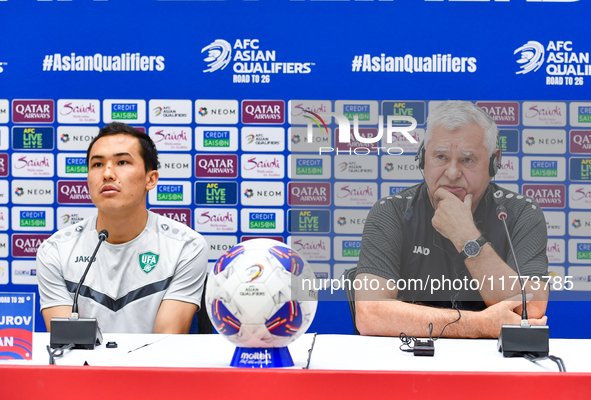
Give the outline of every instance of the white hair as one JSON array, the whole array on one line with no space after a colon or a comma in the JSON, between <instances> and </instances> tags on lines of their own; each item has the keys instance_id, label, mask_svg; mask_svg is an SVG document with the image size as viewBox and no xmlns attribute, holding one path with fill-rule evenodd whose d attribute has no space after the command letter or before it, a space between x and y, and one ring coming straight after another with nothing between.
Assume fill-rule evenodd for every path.
<instances>
[{"instance_id":1,"label":"white hair","mask_svg":"<svg viewBox=\"0 0 591 400\"><path fill-rule=\"evenodd\" d=\"M475 123L479 125L484 131L484 139L483 144L486 148L489 155L492 155L497 147L498 129L496 124L490 115L485 111L473 103L466 101L450 101L443 102L434 108L429 114L427 121L427 128L424 141L424 146L426 147L433 134L433 130L437 127L442 127L448 130L454 130L466 127Z\"/></svg>"}]
</instances>

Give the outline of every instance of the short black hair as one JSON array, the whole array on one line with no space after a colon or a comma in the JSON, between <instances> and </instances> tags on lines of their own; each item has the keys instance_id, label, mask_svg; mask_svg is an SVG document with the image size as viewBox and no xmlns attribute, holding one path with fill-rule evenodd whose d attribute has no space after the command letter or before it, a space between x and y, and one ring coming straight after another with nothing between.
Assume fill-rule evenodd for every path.
<instances>
[{"instance_id":1,"label":"short black hair","mask_svg":"<svg viewBox=\"0 0 591 400\"><path fill-rule=\"evenodd\" d=\"M130 135L135 137L139 140L140 146L140 155L144 161L145 171L158 170L158 153L155 144L148 134L142 132L124 123L118 122L111 122L102 128L99 133L91 142L88 148L86 158L87 165L89 165L89 159L91 150L96 141L105 136L120 134Z\"/></svg>"}]
</instances>

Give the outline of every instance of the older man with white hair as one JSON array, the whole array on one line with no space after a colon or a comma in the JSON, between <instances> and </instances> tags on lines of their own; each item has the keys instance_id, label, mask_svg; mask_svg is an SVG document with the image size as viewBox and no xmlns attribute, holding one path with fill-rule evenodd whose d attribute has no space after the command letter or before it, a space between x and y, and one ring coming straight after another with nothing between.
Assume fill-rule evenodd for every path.
<instances>
[{"instance_id":1,"label":"older man with white hair","mask_svg":"<svg viewBox=\"0 0 591 400\"><path fill-rule=\"evenodd\" d=\"M428 116L426 137L417 155L419 166L424 172L424 182L378 201L372 209L366 221L356 279L375 283L371 287L366 284L356 291L356 322L358 330L364 335L397 336L403 332L410 336L429 337L431 322L436 337L446 326L443 337L498 337L502 324L519 324L521 319L521 287L503 224L497 217L497 207L501 205L507 209L507 222L521 274L529 278L525 286L529 301L527 307L530 325L544 325L548 319L545 315L549 289L544 277L548 275L546 222L540 206L531 198L510 191L491 182L500 165L501 153L497 147L498 129L491 117L473 103L461 101L447 101L440 104Z\"/></svg>"}]
</instances>

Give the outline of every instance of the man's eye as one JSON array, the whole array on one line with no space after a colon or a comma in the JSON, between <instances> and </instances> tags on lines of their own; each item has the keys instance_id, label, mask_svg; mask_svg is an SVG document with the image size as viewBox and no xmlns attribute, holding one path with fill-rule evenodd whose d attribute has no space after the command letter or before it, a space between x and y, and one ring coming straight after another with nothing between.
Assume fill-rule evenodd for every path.
<instances>
[{"instance_id":1,"label":"man's eye","mask_svg":"<svg viewBox=\"0 0 591 400\"><path fill-rule=\"evenodd\" d=\"M437 155L437 159L441 160L445 160L446 156L445 158L445 155Z\"/></svg>"},{"instance_id":2,"label":"man's eye","mask_svg":"<svg viewBox=\"0 0 591 400\"><path fill-rule=\"evenodd\" d=\"M468 163L472 163L475 161L471 158L465 158L465 162Z\"/></svg>"},{"instance_id":3,"label":"man's eye","mask_svg":"<svg viewBox=\"0 0 591 400\"><path fill-rule=\"evenodd\" d=\"M102 167L103 164L101 163L97 163L99 162L92 164L92 167Z\"/></svg>"},{"instance_id":4,"label":"man's eye","mask_svg":"<svg viewBox=\"0 0 591 400\"><path fill-rule=\"evenodd\" d=\"M122 160L117 163L120 165L124 165L128 164L128 161Z\"/></svg>"}]
</instances>

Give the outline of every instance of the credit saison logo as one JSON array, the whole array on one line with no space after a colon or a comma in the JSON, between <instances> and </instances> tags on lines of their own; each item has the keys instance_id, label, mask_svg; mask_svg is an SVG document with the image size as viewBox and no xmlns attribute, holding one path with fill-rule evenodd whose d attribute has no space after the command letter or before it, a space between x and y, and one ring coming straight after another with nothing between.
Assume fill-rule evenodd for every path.
<instances>
[{"instance_id":1,"label":"credit saison logo","mask_svg":"<svg viewBox=\"0 0 591 400\"><path fill-rule=\"evenodd\" d=\"M591 260L591 244L587 243L577 243L576 252L576 259L579 260Z\"/></svg>"},{"instance_id":2,"label":"credit saison logo","mask_svg":"<svg viewBox=\"0 0 591 400\"><path fill-rule=\"evenodd\" d=\"M558 161L543 161L531 160L531 169L530 171L531 177L558 177Z\"/></svg>"},{"instance_id":3,"label":"credit saison logo","mask_svg":"<svg viewBox=\"0 0 591 400\"><path fill-rule=\"evenodd\" d=\"M43 71L59 71L63 72L88 71L104 72L119 71L163 71L165 67L163 56L148 56L137 53L123 53L120 55L103 55L99 53L82 56L73 52L69 54L56 53L49 55L45 55L43 59Z\"/></svg>"},{"instance_id":4,"label":"credit saison logo","mask_svg":"<svg viewBox=\"0 0 591 400\"><path fill-rule=\"evenodd\" d=\"M259 212L255 213L251 212L249 215L249 229L276 229L276 213L261 213Z\"/></svg>"},{"instance_id":5,"label":"credit saison logo","mask_svg":"<svg viewBox=\"0 0 591 400\"><path fill-rule=\"evenodd\" d=\"M296 175L323 175L323 159L316 159L298 158L296 161Z\"/></svg>"},{"instance_id":6,"label":"credit saison logo","mask_svg":"<svg viewBox=\"0 0 591 400\"><path fill-rule=\"evenodd\" d=\"M65 157L65 170L66 174L81 174L88 173L88 167L86 164L86 159L83 157Z\"/></svg>"},{"instance_id":7,"label":"credit saison logo","mask_svg":"<svg viewBox=\"0 0 591 400\"><path fill-rule=\"evenodd\" d=\"M549 41L545 47L542 43L535 41L529 41L513 51L520 56L516 61L519 66L519 70L515 73L524 75L533 72L538 71L545 63L546 81L546 85L572 85L579 86L583 85L583 77L591 74L591 65L589 62L589 52L575 51L581 48L576 49L573 41Z\"/></svg>"},{"instance_id":8,"label":"credit saison logo","mask_svg":"<svg viewBox=\"0 0 591 400\"><path fill-rule=\"evenodd\" d=\"M206 63L206 67L203 72L213 72L224 69L231 64L234 73L233 78L233 83L269 83L272 74L307 74L311 72L312 62L283 62L278 59L276 50L270 50L261 46L259 39L236 39L233 45L229 42L223 39L217 39L201 49L201 54L205 53L205 58L202 60Z\"/></svg>"},{"instance_id":9,"label":"credit saison logo","mask_svg":"<svg viewBox=\"0 0 591 400\"><path fill-rule=\"evenodd\" d=\"M578 122L581 123L591 123L591 107L585 106L579 106L578 109Z\"/></svg>"},{"instance_id":10,"label":"credit saison logo","mask_svg":"<svg viewBox=\"0 0 591 400\"><path fill-rule=\"evenodd\" d=\"M19 223L20 227L46 227L46 211L20 211L20 221Z\"/></svg>"},{"instance_id":11,"label":"credit saison logo","mask_svg":"<svg viewBox=\"0 0 591 400\"><path fill-rule=\"evenodd\" d=\"M203 147L219 147L226 148L230 147L230 130L205 130L203 133Z\"/></svg>"},{"instance_id":12,"label":"credit saison logo","mask_svg":"<svg viewBox=\"0 0 591 400\"><path fill-rule=\"evenodd\" d=\"M342 250L342 256L345 257L359 257L361 246L361 241L357 241L349 240L347 241L343 241Z\"/></svg>"},{"instance_id":13,"label":"credit saison logo","mask_svg":"<svg viewBox=\"0 0 591 400\"><path fill-rule=\"evenodd\" d=\"M111 117L114 121L115 119L119 120L134 120L138 118L138 104L122 103L112 103L111 106Z\"/></svg>"},{"instance_id":14,"label":"credit saison logo","mask_svg":"<svg viewBox=\"0 0 591 400\"><path fill-rule=\"evenodd\" d=\"M158 185L157 190L157 201L183 201L183 185Z\"/></svg>"}]
</instances>

